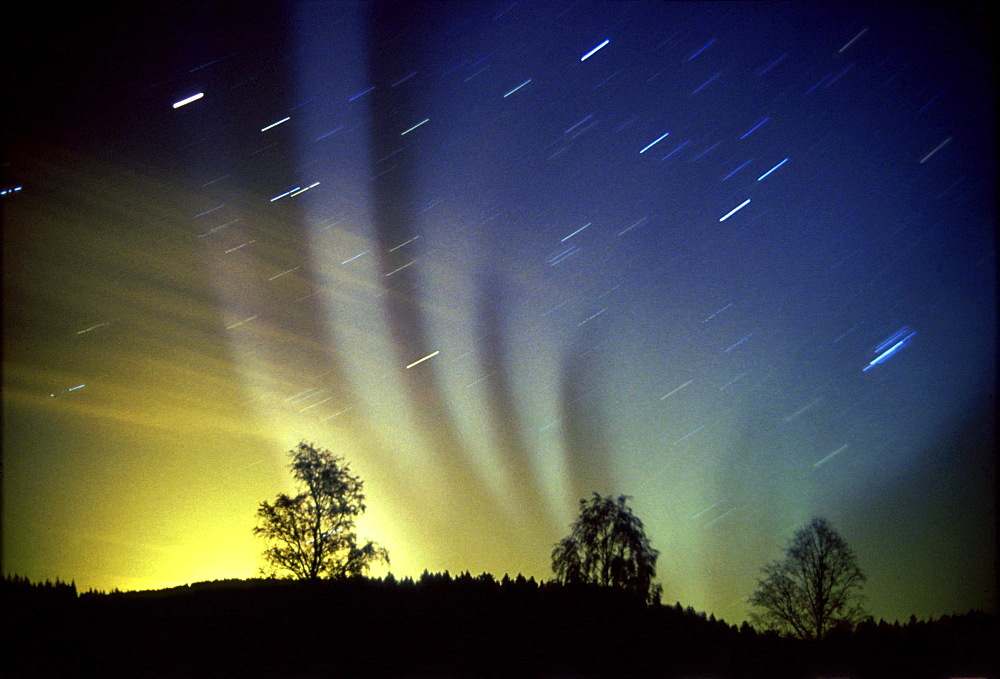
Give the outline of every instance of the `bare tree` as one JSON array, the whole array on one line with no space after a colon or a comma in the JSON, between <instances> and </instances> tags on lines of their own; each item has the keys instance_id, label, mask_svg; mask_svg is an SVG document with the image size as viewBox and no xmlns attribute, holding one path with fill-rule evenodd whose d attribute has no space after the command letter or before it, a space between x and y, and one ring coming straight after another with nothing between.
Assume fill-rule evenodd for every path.
<instances>
[{"instance_id":1,"label":"bare tree","mask_svg":"<svg viewBox=\"0 0 1000 679\"><path fill-rule=\"evenodd\" d=\"M635 593L648 603L659 602L662 586L652 583L659 551L652 548L644 530L642 522L627 505L628 496L605 497L595 492L590 501L580 499L580 516L571 526L571 534L557 543L552 554L552 567L557 579L562 583L583 582L616 588Z\"/></svg>"},{"instance_id":2,"label":"bare tree","mask_svg":"<svg viewBox=\"0 0 1000 679\"><path fill-rule=\"evenodd\" d=\"M751 613L751 621L762 628L805 639L822 639L837 626L846 625L852 628L867 617L862 607L862 590L866 578L858 566L853 551L825 519L816 517L797 532L789 542L784 559L764 566L755 591L747 601L761 611Z\"/></svg>"},{"instance_id":3,"label":"bare tree","mask_svg":"<svg viewBox=\"0 0 1000 679\"><path fill-rule=\"evenodd\" d=\"M389 561L387 551L370 541L359 547L355 530L355 519L366 510L362 479L351 475L349 466L342 458L303 441L289 452L291 459L290 467L300 492L294 496L279 494L274 503L262 502L257 510L258 524L252 532L271 543L263 554L266 565L262 570L266 575L303 579L340 578L363 574L374 561Z\"/></svg>"}]
</instances>

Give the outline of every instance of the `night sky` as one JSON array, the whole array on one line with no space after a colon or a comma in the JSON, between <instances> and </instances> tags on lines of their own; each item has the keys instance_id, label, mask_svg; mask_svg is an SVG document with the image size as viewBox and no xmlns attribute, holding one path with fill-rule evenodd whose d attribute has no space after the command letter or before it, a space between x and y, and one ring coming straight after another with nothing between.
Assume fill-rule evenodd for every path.
<instances>
[{"instance_id":1,"label":"night sky","mask_svg":"<svg viewBox=\"0 0 1000 679\"><path fill-rule=\"evenodd\" d=\"M365 481L369 508L358 531L388 548L396 576L438 571L551 576L550 552L590 492L628 494L656 549L664 598L739 623L761 565L780 557L787 538L814 515L826 516L854 549L866 574L869 612L889 620L995 608L995 416L996 358L995 153L992 3L555 2L330 4L124 4L106 14L24 8L4 17L3 292L3 573L75 581L79 589L141 589L257 574L263 544L251 535L258 503L292 487L285 453L304 439L344 455Z\"/></svg>"}]
</instances>

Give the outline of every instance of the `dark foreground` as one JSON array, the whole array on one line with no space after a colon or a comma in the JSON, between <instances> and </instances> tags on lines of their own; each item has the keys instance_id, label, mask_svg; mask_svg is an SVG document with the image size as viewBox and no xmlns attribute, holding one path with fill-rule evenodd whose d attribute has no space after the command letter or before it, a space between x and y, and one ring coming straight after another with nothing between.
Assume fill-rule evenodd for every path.
<instances>
[{"instance_id":1,"label":"dark foreground","mask_svg":"<svg viewBox=\"0 0 1000 679\"><path fill-rule=\"evenodd\" d=\"M480 677L567 678L640 677L804 677L900 678L994 677L1000 664L997 616L975 613L906 625L865 623L854 634L844 633L822 642L801 642L760 634L745 624L740 629L679 607L647 607L604 590L536 583L532 580L424 574L419 582L366 580L312 583L258 580L203 583L163 591L80 595L69 586L42 587L4 580L3 612L9 626L0 668L1 677L402 677L421 678Z\"/></svg>"}]
</instances>

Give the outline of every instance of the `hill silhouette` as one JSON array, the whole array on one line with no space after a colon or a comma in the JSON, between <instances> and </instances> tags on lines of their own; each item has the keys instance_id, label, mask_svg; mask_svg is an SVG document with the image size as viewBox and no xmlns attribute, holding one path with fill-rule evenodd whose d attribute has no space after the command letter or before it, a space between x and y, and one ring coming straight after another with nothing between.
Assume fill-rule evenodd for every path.
<instances>
[{"instance_id":1,"label":"hill silhouette","mask_svg":"<svg viewBox=\"0 0 1000 679\"><path fill-rule=\"evenodd\" d=\"M33 585L23 578L7 577L3 583L4 616L11 621L0 672L3 677L103 676L108 677L606 677L812 677L817 676L900 677L994 676L1000 639L996 616L976 612L906 625L868 622L820 642L804 642L756 632L747 622L737 627L681 606L647 605L619 591L592 586L537 583L534 579L424 573L419 580L358 578L336 581L233 580L200 583L156 591L76 594L75 586L62 583Z\"/></svg>"}]
</instances>

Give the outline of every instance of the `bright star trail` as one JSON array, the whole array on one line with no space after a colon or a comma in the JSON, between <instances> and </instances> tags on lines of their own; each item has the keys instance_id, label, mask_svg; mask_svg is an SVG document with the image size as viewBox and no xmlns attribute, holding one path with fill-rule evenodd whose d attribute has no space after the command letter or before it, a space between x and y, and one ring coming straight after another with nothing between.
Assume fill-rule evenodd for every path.
<instances>
[{"instance_id":1,"label":"bright star trail","mask_svg":"<svg viewBox=\"0 0 1000 679\"><path fill-rule=\"evenodd\" d=\"M719 221L722 222L724 221L740 210L751 202L751 199L747 199L720 218ZM726 177L731 176L732 172L731 174Z\"/></svg>"},{"instance_id":2,"label":"bright star trail","mask_svg":"<svg viewBox=\"0 0 1000 679\"><path fill-rule=\"evenodd\" d=\"M176 109L202 98L205 94L200 92L196 94L183 99L176 102L172 105L172 108Z\"/></svg>"},{"instance_id":3,"label":"bright star trail","mask_svg":"<svg viewBox=\"0 0 1000 679\"><path fill-rule=\"evenodd\" d=\"M609 44L610 40L606 39L588 52L581 56L580 60L583 61L587 59L593 55L598 51L604 47Z\"/></svg>"},{"instance_id":4,"label":"bright star trail","mask_svg":"<svg viewBox=\"0 0 1000 679\"><path fill-rule=\"evenodd\" d=\"M625 493L661 556L656 568L665 598L739 625L761 566L777 557L794 530L818 514L837 526L866 572L869 611L890 621L995 608L996 155L991 4L987 3L837 3L553 2L245 3L218 0L204 4L150 2L106 12L84 4L53 13L32 2L7 11L3 209L3 569L32 578L75 580L78 589L136 589L256 575L263 545L251 533L258 503L292 489L283 454L304 438L345 456L364 481L367 506L358 534L387 546L396 577L439 571L549 576L552 549L590 493Z\"/></svg>"}]
</instances>

